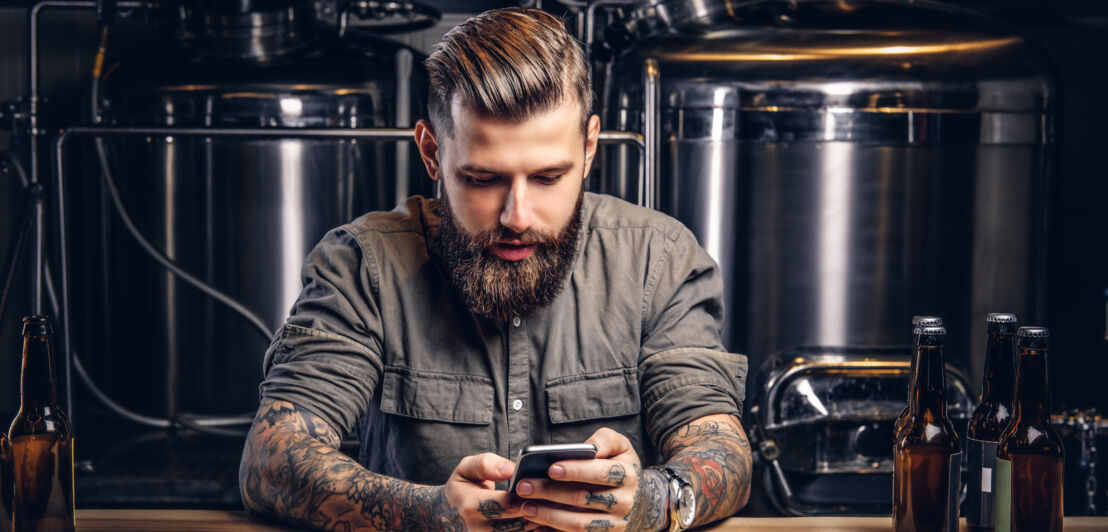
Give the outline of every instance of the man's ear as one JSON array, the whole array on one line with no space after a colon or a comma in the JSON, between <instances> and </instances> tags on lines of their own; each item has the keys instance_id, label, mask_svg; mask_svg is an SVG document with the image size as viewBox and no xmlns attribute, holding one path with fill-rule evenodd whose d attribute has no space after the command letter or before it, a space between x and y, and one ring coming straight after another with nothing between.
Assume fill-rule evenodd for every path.
<instances>
[{"instance_id":1,"label":"man's ear","mask_svg":"<svg viewBox=\"0 0 1108 532\"><path fill-rule=\"evenodd\" d=\"M584 175L587 178L597 150L600 127L600 121L598 115L592 115L589 120L586 132L585 154Z\"/></svg>"},{"instance_id":2,"label":"man's ear","mask_svg":"<svg viewBox=\"0 0 1108 532\"><path fill-rule=\"evenodd\" d=\"M422 160L431 179L438 181L441 177L441 167L439 159L439 147L438 142L430 123L426 120L422 119L417 122L414 132L414 139L417 145Z\"/></svg>"}]
</instances>

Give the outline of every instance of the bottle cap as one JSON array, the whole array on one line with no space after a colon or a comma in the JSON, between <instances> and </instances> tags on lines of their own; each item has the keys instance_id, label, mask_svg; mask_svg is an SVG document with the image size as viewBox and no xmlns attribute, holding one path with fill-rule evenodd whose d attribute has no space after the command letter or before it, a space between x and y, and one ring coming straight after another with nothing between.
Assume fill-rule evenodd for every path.
<instances>
[{"instance_id":1,"label":"bottle cap","mask_svg":"<svg viewBox=\"0 0 1108 532\"><path fill-rule=\"evenodd\" d=\"M1049 329L1042 327L1020 327L1017 334L1019 338L1049 338L1050 334Z\"/></svg>"},{"instance_id":2,"label":"bottle cap","mask_svg":"<svg viewBox=\"0 0 1108 532\"><path fill-rule=\"evenodd\" d=\"M914 316L912 320L912 327L937 326L943 326L943 321L941 317L933 316Z\"/></svg>"},{"instance_id":3,"label":"bottle cap","mask_svg":"<svg viewBox=\"0 0 1108 532\"><path fill-rule=\"evenodd\" d=\"M33 336L43 336L52 334L52 325L49 317L45 316L28 316L23 318L23 325L22 334L25 336L29 334Z\"/></svg>"},{"instance_id":4,"label":"bottle cap","mask_svg":"<svg viewBox=\"0 0 1108 532\"><path fill-rule=\"evenodd\" d=\"M941 326L934 326L930 325L928 326L924 326L918 327L914 330L915 334L919 335L930 336L945 336L947 333L945 327Z\"/></svg>"},{"instance_id":5,"label":"bottle cap","mask_svg":"<svg viewBox=\"0 0 1108 532\"><path fill-rule=\"evenodd\" d=\"M1017 318L1015 314L1007 313L991 313L986 316L986 323L999 323L1004 324L1015 323L1017 322Z\"/></svg>"}]
</instances>

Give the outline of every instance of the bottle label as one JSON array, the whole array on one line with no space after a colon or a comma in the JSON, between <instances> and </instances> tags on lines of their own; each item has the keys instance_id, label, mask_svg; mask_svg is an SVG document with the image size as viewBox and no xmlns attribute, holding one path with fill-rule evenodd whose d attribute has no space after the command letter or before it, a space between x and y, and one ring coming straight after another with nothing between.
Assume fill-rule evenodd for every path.
<instances>
[{"instance_id":1,"label":"bottle label","mask_svg":"<svg viewBox=\"0 0 1108 532\"><path fill-rule=\"evenodd\" d=\"M967 438L966 448L967 458L967 489L965 515L968 524L986 528L994 528L994 492L995 480L997 443Z\"/></svg>"},{"instance_id":2,"label":"bottle label","mask_svg":"<svg viewBox=\"0 0 1108 532\"><path fill-rule=\"evenodd\" d=\"M1010 461L999 458L996 459L995 488L995 499L994 528L994 532L1010 532L1011 528L1011 487L1012 465Z\"/></svg>"},{"instance_id":3,"label":"bottle label","mask_svg":"<svg viewBox=\"0 0 1108 532\"><path fill-rule=\"evenodd\" d=\"M948 478L947 493L948 497L947 506L947 525L946 530L950 532L955 532L959 531L959 497L961 485L961 462L962 452L950 454L948 469Z\"/></svg>"}]
</instances>

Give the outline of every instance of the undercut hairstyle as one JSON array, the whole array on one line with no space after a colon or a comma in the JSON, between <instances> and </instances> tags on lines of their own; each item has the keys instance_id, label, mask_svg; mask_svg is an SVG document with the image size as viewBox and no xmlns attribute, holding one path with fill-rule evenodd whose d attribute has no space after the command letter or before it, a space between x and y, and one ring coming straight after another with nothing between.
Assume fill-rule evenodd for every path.
<instances>
[{"instance_id":1,"label":"undercut hairstyle","mask_svg":"<svg viewBox=\"0 0 1108 532\"><path fill-rule=\"evenodd\" d=\"M481 115L500 120L518 123L573 99L580 104L582 132L586 131L592 111L592 97L590 73L581 44L567 32L562 19L539 9L505 8L488 11L471 18L447 32L425 62L430 78L429 112L432 126L438 134L453 135L452 99L456 96L470 109Z\"/></svg>"}]
</instances>

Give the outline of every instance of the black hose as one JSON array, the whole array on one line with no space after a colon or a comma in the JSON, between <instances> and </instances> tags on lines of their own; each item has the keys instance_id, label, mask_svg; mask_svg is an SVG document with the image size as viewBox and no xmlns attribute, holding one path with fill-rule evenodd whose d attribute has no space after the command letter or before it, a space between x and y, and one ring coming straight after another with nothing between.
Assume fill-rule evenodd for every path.
<instances>
[{"instance_id":1,"label":"black hose","mask_svg":"<svg viewBox=\"0 0 1108 532\"><path fill-rule=\"evenodd\" d=\"M136 241L147 253L164 267L202 292L222 303L245 318L268 342L273 333L267 329L263 321L243 305L180 268L173 260L165 256L144 237L127 212L114 181L102 139L95 138L94 143L102 177L108 189L114 207L128 231ZM246 434L220 428L226 426L251 424L253 412L239 416L205 416L182 413L174 419L157 418L134 412L115 401L98 387L81 363L76 351L71 350L74 366L78 375L94 396L112 411L124 418L140 424L160 428L179 427L231 437L242 437ZM111 18L102 23L100 43L94 63L90 88L91 110L94 122L100 122L100 96L102 67L106 56ZM51 300L56 312L58 307L56 295L51 292Z\"/></svg>"}]
</instances>

